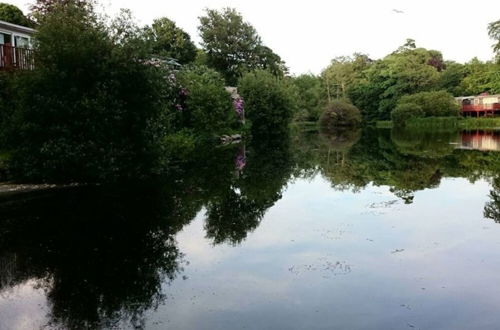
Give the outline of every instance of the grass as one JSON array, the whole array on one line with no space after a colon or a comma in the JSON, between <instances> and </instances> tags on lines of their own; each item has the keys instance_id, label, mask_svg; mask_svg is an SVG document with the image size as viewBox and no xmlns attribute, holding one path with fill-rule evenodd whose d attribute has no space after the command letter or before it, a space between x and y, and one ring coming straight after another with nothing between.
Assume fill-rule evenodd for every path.
<instances>
[{"instance_id":1,"label":"grass","mask_svg":"<svg viewBox=\"0 0 500 330\"><path fill-rule=\"evenodd\" d=\"M427 128L440 129L459 128L459 123L461 120L461 118L453 117L428 117L426 118L415 118L410 120L406 122L406 127L411 128Z\"/></svg>"},{"instance_id":2,"label":"grass","mask_svg":"<svg viewBox=\"0 0 500 330\"><path fill-rule=\"evenodd\" d=\"M417 118L409 120L406 124L406 127L411 128L441 129L448 129L452 128L461 129L500 129L500 117L477 118L447 117L429 117L425 118ZM392 128L393 124L392 121L377 121L376 126L378 128Z\"/></svg>"},{"instance_id":3,"label":"grass","mask_svg":"<svg viewBox=\"0 0 500 330\"><path fill-rule=\"evenodd\" d=\"M500 129L500 117L491 117L487 118L465 118L459 121L459 127L463 129L478 129L483 128L496 129Z\"/></svg>"}]
</instances>

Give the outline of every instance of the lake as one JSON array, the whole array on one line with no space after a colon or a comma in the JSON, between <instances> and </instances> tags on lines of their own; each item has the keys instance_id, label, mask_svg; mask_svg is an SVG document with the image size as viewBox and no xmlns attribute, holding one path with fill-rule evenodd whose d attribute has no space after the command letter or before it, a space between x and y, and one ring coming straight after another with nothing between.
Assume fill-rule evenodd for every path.
<instances>
[{"instance_id":1,"label":"lake","mask_svg":"<svg viewBox=\"0 0 500 330\"><path fill-rule=\"evenodd\" d=\"M326 135L311 131L295 131L289 140L276 143L253 143L206 149L174 168L171 174L153 182L104 187L86 186L0 193L0 329L64 328L145 329L495 329L500 327L500 285L500 133L493 131L435 131L367 130Z\"/></svg>"}]
</instances>

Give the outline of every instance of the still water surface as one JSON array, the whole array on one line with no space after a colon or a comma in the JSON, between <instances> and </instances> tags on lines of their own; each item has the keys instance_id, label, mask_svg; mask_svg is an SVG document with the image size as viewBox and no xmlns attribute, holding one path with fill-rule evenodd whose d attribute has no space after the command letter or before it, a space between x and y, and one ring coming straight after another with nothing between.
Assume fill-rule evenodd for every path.
<instances>
[{"instance_id":1,"label":"still water surface","mask_svg":"<svg viewBox=\"0 0 500 330\"><path fill-rule=\"evenodd\" d=\"M327 136L311 132L296 133L289 143L208 150L167 178L154 184L100 188L74 188L0 196L0 329L64 328L229 329L496 329L500 327L500 182L499 134L492 132L409 132L385 131L352 132L337 136Z\"/></svg>"}]
</instances>

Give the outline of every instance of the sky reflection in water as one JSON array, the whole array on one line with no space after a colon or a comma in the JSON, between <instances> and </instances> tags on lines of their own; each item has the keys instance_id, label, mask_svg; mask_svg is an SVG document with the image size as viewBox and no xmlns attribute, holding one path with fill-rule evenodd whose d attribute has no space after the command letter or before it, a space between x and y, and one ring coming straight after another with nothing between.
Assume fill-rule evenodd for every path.
<instances>
[{"instance_id":1,"label":"sky reflection in water","mask_svg":"<svg viewBox=\"0 0 500 330\"><path fill-rule=\"evenodd\" d=\"M234 168L234 157L241 159L241 148L221 152L229 167L210 166L212 180L205 181L188 170L172 184L176 189L123 195L114 191L93 191L37 196L30 198L9 197L2 199L0 231L1 280L0 297L0 329L83 326L108 328L197 329L493 329L499 322L500 291L497 281L500 271L500 225L484 217L488 204L490 218L498 217L498 153L457 149L458 133L435 134L388 132L325 137L312 134L296 137L286 151L276 148L266 153L247 146L245 165Z\"/></svg>"}]
</instances>

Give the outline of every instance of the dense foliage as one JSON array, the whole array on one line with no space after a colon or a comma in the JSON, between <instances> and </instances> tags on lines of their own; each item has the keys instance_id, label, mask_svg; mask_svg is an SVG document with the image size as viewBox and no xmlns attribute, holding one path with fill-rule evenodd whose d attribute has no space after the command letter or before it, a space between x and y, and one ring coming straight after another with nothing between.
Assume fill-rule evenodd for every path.
<instances>
[{"instance_id":1,"label":"dense foliage","mask_svg":"<svg viewBox=\"0 0 500 330\"><path fill-rule=\"evenodd\" d=\"M262 43L261 39L252 25L244 21L240 13L231 8L226 8L221 11L207 9L205 15L199 18L200 22L199 30L202 41L203 48L206 53L206 58L207 64L221 73L225 77L227 85L235 86L239 77L245 72L257 69L265 69L277 76L282 76L286 71L284 64L280 57Z\"/></svg>"},{"instance_id":2,"label":"dense foliage","mask_svg":"<svg viewBox=\"0 0 500 330\"><path fill-rule=\"evenodd\" d=\"M329 132L333 131L340 128L354 128L360 126L362 120L361 113L358 108L351 104L345 101L341 100L334 100L326 106L320 118L320 125L323 130Z\"/></svg>"},{"instance_id":3,"label":"dense foliage","mask_svg":"<svg viewBox=\"0 0 500 330\"><path fill-rule=\"evenodd\" d=\"M359 53L354 53L352 57L348 56L341 56L333 59L328 67L323 71L321 75L325 83L328 99L337 98L344 98L348 97L348 90L362 81L364 77L364 72L370 65L373 62L367 55Z\"/></svg>"},{"instance_id":4,"label":"dense foliage","mask_svg":"<svg viewBox=\"0 0 500 330\"><path fill-rule=\"evenodd\" d=\"M500 20L496 20L498 21L491 22L488 26L488 34L490 38L494 40L493 49L496 54L497 60L497 62L500 62Z\"/></svg>"},{"instance_id":5,"label":"dense foliage","mask_svg":"<svg viewBox=\"0 0 500 330\"><path fill-rule=\"evenodd\" d=\"M251 122L251 132L254 137L282 137L287 135L288 131L288 126L292 117L293 107L293 99L288 90L283 80L278 79L269 72L262 70L259 70L243 75L238 84L238 91L245 101L246 116Z\"/></svg>"},{"instance_id":6,"label":"dense foliage","mask_svg":"<svg viewBox=\"0 0 500 330\"><path fill-rule=\"evenodd\" d=\"M391 116L395 124L402 125L408 120L413 118L434 117L455 117L459 116L459 107L452 95L451 95L445 91L437 91L433 92L424 92L403 96L399 101L395 109L392 111Z\"/></svg>"},{"instance_id":7,"label":"dense foliage","mask_svg":"<svg viewBox=\"0 0 500 330\"><path fill-rule=\"evenodd\" d=\"M23 12L17 7L11 4L5 3L0 3L0 20L5 21L9 23L20 25L28 27L33 27L33 22L25 16Z\"/></svg>"},{"instance_id":8,"label":"dense foliage","mask_svg":"<svg viewBox=\"0 0 500 330\"><path fill-rule=\"evenodd\" d=\"M203 66L199 67L188 67L184 69L179 73L178 78L182 88L181 93L185 94L185 106L181 105L177 108L181 115L183 121L176 126L192 129L195 134L209 134L214 135L224 133L236 121L237 117L229 94L224 90L224 80L220 74L212 69Z\"/></svg>"},{"instance_id":9,"label":"dense foliage","mask_svg":"<svg viewBox=\"0 0 500 330\"><path fill-rule=\"evenodd\" d=\"M122 30L108 28L93 12L71 4L56 7L45 16L37 32L36 69L22 77L22 81L18 84L19 98L7 145L12 152L12 165L17 177L32 179L81 180L90 181L113 180L119 177L138 177L150 174L159 165L162 154L160 141L165 133L165 120L169 105L164 72L155 66L143 63L146 55L140 33L128 30L125 36L113 32ZM115 22L112 27L120 26L124 22L123 17Z\"/></svg>"},{"instance_id":10,"label":"dense foliage","mask_svg":"<svg viewBox=\"0 0 500 330\"><path fill-rule=\"evenodd\" d=\"M152 50L153 54L163 57L172 58L182 64L191 63L196 59L197 53L196 47L187 33L176 25L173 21L165 17L161 18L155 19L151 27L147 29L147 33L148 37L152 43Z\"/></svg>"},{"instance_id":11,"label":"dense foliage","mask_svg":"<svg viewBox=\"0 0 500 330\"><path fill-rule=\"evenodd\" d=\"M415 103L399 103L396 107L391 113L391 118L395 126L404 126L408 120L416 118L424 118L424 112L421 106Z\"/></svg>"},{"instance_id":12,"label":"dense foliage","mask_svg":"<svg viewBox=\"0 0 500 330\"><path fill-rule=\"evenodd\" d=\"M294 119L298 121L317 121L321 113L323 105L326 102L324 96L325 95L321 78L311 74L304 74L296 77L290 77L288 80L288 85L289 91L294 97L295 110Z\"/></svg>"},{"instance_id":13,"label":"dense foliage","mask_svg":"<svg viewBox=\"0 0 500 330\"><path fill-rule=\"evenodd\" d=\"M358 84L350 94L352 102L365 112L364 115L369 119L388 119L392 110L394 109L400 97L404 95L433 89L439 78L439 71L441 67L441 55L435 51L431 51L421 48L414 48L410 46L404 46L383 59L372 64L366 73L366 82Z\"/></svg>"}]
</instances>

